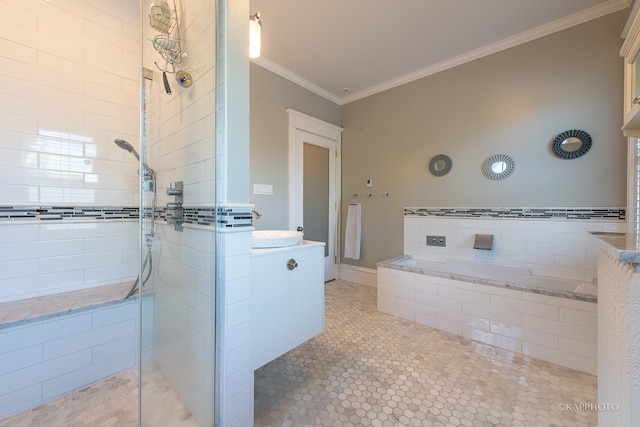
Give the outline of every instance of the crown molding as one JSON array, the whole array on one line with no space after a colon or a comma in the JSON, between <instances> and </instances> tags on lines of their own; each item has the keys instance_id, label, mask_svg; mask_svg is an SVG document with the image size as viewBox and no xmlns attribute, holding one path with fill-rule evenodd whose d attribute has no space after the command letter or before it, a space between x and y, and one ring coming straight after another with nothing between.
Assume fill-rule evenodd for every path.
<instances>
[{"instance_id":1,"label":"crown molding","mask_svg":"<svg viewBox=\"0 0 640 427\"><path fill-rule=\"evenodd\" d=\"M263 57L260 57L251 59L252 62L306 89L339 105L342 104L341 98L335 95L315 84L307 80L271 61Z\"/></svg>"},{"instance_id":2,"label":"crown molding","mask_svg":"<svg viewBox=\"0 0 640 427\"><path fill-rule=\"evenodd\" d=\"M634 19L637 15L638 10L640 7L640 2L631 0L628 0L629 4L633 2L633 6L630 12L629 17L622 32L621 37L622 39L626 39L627 37Z\"/></svg>"},{"instance_id":3,"label":"crown molding","mask_svg":"<svg viewBox=\"0 0 640 427\"><path fill-rule=\"evenodd\" d=\"M549 23L482 47L422 69L344 97L341 101L343 105L402 85L419 79L510 48L563 30L618 11L630 6L631 0L612 0L566 17L553 21Z\"/></svg>"},{"instance_id":4,"label":"crown molding","mask_svg":"<svg viewBox=\"0 0 640 427\"><path fill-rule=\"evenodd\" d=\"M625 39L620 51L620 55L624 57L626 61L630 64L634 61L637 54L638 46L638 36L640 33L640 16L638 13L638 9L640 5L640 1L635 2L621 35L621 38Z\"/></svg>"},{"instance_id":5,"label":"crown molding","mask_svg":"<svg viewBox=\"0 0 640 427\"><path fill-rule=\"evenodd\" d=\"M254 63L326 99L339 105L343 105L411 82L466 63L507 49L566 29L615 12L630 7L632 0L611 0L585 10L499 41L468 52L413 72L343 97L338 96L274 63L263 57L252 59Z\"/></svg>"}]
</instances>

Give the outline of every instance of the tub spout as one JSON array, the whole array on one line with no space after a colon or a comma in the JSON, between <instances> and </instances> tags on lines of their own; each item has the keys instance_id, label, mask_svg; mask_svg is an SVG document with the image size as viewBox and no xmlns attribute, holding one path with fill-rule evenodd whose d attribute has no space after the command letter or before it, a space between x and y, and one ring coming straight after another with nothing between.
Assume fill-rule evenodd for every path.
<instances>
[{"instance_id":1,"label":"tub spout","mask_svg":"<svg viewBox=\"0 0 640 427\"><path fill-rule=\"evenodd\" d=\"M476 234L473 248L475 249L488 250L492 250L493 240L494 236L489 234Z\"/></svg>"}]
</instances>

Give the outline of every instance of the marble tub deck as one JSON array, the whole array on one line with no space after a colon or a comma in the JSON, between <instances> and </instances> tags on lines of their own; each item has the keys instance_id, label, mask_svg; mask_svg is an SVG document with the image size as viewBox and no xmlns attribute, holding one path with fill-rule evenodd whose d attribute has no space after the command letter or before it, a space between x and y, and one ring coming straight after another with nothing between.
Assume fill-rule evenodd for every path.
<instances>
[{"instance_id":1,"label":"marble tub deck","mask_svg":"<svg viewBox=\"0 0 640 427\"><path fill-rule=\"evenodd\" d=\"M588 302L597 303L596 285L577 281L531 275L525 267L515 267L468 261L448 260L444 262L414 259L410 256L405 255L379 262L378 267L403 271L490 286L516 290Z\"/></svg>"},{"instance_id":2,"label":"marble tub deck","mask_svg":"<svg viewBox=\"0 0 640 427\"><path fill-rule=\"evenodd\" d=\"M121 302L132 287L133 280L118 284L113 284L55 294L0 303L0 330L9 327L20 326L20 325L79 312ZM137 298L136 294L131 298Z\"/></svg>"}]
</instances>

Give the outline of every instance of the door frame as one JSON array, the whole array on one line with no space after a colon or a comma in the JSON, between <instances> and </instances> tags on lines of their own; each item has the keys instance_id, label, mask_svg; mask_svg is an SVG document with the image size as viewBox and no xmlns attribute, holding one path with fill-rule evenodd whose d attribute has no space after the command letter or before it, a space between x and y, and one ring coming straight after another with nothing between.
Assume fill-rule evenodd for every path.
<instances>
[{"instance_id":1,"label":"door frame","mask_svg":"<svg viewBox=\"0 0 640 427\"><path fill-rule=\"evenodd\" d=\"M286 110L289 116L289 229L295 230L298 224L304 224L303 217L303 169L302 165L304 145L300 136L301 132L313 134L334 141L336 149L335 158L334 195L334 224L329 224L334 226L334 257L335 277L338 278L338 267L340 260L340 219L341 181L341 144L342 128L290 108Z\"/></svg>"}]
</instances>

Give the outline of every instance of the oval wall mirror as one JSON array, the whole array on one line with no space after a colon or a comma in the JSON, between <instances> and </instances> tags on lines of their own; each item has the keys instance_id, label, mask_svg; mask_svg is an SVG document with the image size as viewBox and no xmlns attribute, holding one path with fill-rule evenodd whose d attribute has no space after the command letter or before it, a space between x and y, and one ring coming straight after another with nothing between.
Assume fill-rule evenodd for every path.
<instances>
[{"instance_id":1,"label":"oval wall mirror","mask_svg":"<svg viewBox=\"0 0 640 427\"><path fill-rule=\"evenodd\" d=\"M440 177L445 175L449 173L452 167L452 161L450 157L446 155L440 154L435 156L430 160L428 168L432 175Z\"/></svg>"},{"instance_id":2,"label":"oval wall mirror","mask_svg":"<svg viewBox=\"0 0 640 427\"><path fill-rule=\"evenodd\" d=\"M555 139L552 144L553 153L558 157L564 159L571 159L579 157L583 155L591 148L592 142L592 138L587 132L580 130L571 130L560 133Z\"/></svg>"},{"instance_id":3,"label":"oval wall mirror","mask_svg":"<svg viewBox=\"0 0 640 427\"><path fill-rule=\"evenodd\" d=\"M498 154L488 158L485 162L484 167L485 175L491 179L497 180L506 178L512 173L515 167L515 163L511 157L503 154Z\"/></svg>"}]
</instances>

